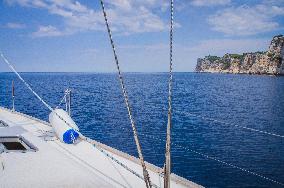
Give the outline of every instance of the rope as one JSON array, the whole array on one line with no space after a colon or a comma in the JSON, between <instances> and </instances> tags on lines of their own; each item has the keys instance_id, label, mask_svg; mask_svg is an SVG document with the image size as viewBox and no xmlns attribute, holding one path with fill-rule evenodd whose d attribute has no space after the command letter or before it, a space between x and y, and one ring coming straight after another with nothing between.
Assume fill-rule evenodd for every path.
<instances>
[{"instance_id":1,"label":"rope","mask_svg":"<svg viewBox=\"0 0 284 188\"><path fill-rule=\"evenodd\" d=\"M16 70L14 67L7 59L3 54L3 53L0 52L1 56L4 61L10 68L18 77L31 92L41 101L44 105L45 106L52 112L55 113L56 116L66 124L70 127L72 127L72 125L71 125L65 120L57 113L53 110L53 108L42 99L31 87L21 76ZM74 136L73 133L72 136ZM78 131L77 129L76 131Z\"/></svg>"},{"instance_id":2,"label":"rope","mask_svg":"<svg viewBox=\"0 0 284 188\"><path fill-rule=\"evenodd\" d=\"M173 0L171 0L171 8L170 27L170 64L169 75L168 94L168 120L167 127L166 144L165 163L165 170L164 187L166 188L170 188L170 184L171 164L171 129L172 123L171 125L172 113L172 83L173 77L172 73L173 49L173 17L174 9Z\"/></svg>"},{"instance_id":3,"label":"rope","mask_svg":"<svg viewBox=\"0 0 284 188\"><path fill-rule=\"evenodd\" d=\"M233 126L244 129L251 131L258 132L256 133L266 134L272 136L283 138L284 138L284 135L282 135L278 134L265 131L256 129L255 128L251 128L244 126L239 125L226 122L218 120L211 118L206 117L195 114L194 113L186 112L176 111L182 113L183 113L183 114L192 116L196 117L209 121L216 122L222 124Z\"/></svg>"},{"instance_id":4,"label":"rope","mask_svg":"<svg viewBox=\"0 0 284 188\"><path fill-rule=\"evenodd\" d=\"M247 169L239 167L233 164L226 162L214 157L212 157L208 155L202 153L185 147L184 147L176 144L172 144L187 151L189 151L202 156L208 159L210 159L218 162L231 167L242 171L248 173L252 175L257 176L261 178L272 182L278 184L282 186L284 186L284 183L282 183L278 181L274 180L263 175L261 175L255 172L247 170Z\"/></svg>"},{"instance_id":5,"label":"rope","mask_svg":"<svg viewBox=\"0 0 284 188\"><path fill-rule=\"evenodd\" d=\"M55 113L58 117L68 125L71 127L71 125L67 122L59 115L52 109L52 107L45 102L31 87L20 75L15 69L9 62L1 52L1 57L3 58L5 62L13 71L19 78L27 87L47 108L51 111ZM98 150L105 154L105 155L130 172L135 175L139 178L143 180L145 180L145 179L133 170L110 155L101 148L93 143L95 142L79 133L80 134L80 138L90 143L95 146ZM56 108L61 105L61 104L66 97L68 93L69 92L66 92L59 104ZM73 141L73 143L75 142L75 138L73 134L71 134L71 137ZM158 186L154 184L150 184L149 188L150 187L152 186L157 188ZM144 172L143 170L143 174L144 176ZM145 163L144 164L145 166ZM4 169L4 166L3 167Z\"/></svg>"},{"instance_id":6,"label":"rope","mask_svg":"<svg viewBox=\"0 0 284 188\"><path fill-rule=\"evenodd\" d=\"M173 145L177 147L185 150L199 155L203 157L223 164L247 173L261 178L268 181L284 186L284 183L278 181L267 177L263 175L257 173L235 165L234 164L223 161L215 157L210 156L192 149L173 143ZM146 134L140 133L140 135L156 140L163 142L164 142L164 140L159 138L158 137ZM129 130L122 127L119 127L119 129L121 129L125 131L129 132ZM116 128L118 127L113 124L109 124L112 126Z\"/></svg>"},{"instance_id":7,"label":"rope","mask_svg":"<svg viewBox=\"0 0 284 188\"><path fill-rule=\"evenodd\" d=\"M257 176L268 181L284 186L284 183L277 181L267 177L251 171L244 168L239 167L235 165L221 160L191 149L181 146L177 144L172 144L187 151L189 151L195 153L204 157L218 162L236 169L243 171L252 175ZM19 78L28 88L49 110L53 111L53 110L35 91L34 92L28 83L21 77L15 69L9 62L1 52L1 56L5 62L13 71ZM258 132L283 138L284 136L273 133L271 133L264 131L259 130L246 127L238 126L240 125L231 124L210 118L206 118L195 114L189 113L187 113L194 116L209 120L226 124L231 125L242 128ZM162 139L156 138L156 137L144 134L141 134L141 135L158 140L163 141ZM55 113L58 117L68 125L72 126L67 122L60 116L56 113ZM157 186L154 184L150 184L155 187ZM123 128L122 128L120 129L127 130ZM129 168L128 166L129 170L132 170ZM142 178L139 174L138 175ZM145 181L145 176L144 179Z\"/></svg>"},{"instance_id":8,"label":"rope","mask_svg":"<svg viewBox=\"0 0 284 188\"><path fill-rule=\"evenodd\" d=\"M7 60L3 54L2 52L1 55L1 56L4 61L11 69L18 77L25 85L42 103L51 111L53 111L52 107L45 102L31 87L21 76L15 69L11 63Z\"/></svg>"},{"instance_id":9,"label":"rope","mask_svg":"<svg viewBox=\"0 0 284 188\"><path fill-rule=\"evenodd\" d=\"M97 143L96 141L82 135L80 135L80 138L85 141L91 144L96 148L102 153L109 158L125 169L137 177L142 180L144 180L144 177L139 174L126 165L121 162L117 159L108 153L98 145L95 143ZM151 185L156 188L160 187L156 185L157 184L152 183Z\"/></svg>"},{"instance_id":10,"label":"rope","mask_svg":"<svg viewBox=\"0 0 284 188\"><path fill-rule=\"evenodd\" d=\"M221 160L215 157L210 156L205 154L189 148L173 143L174 146L178 147L187 151L189 151L193 153L197 154L205 158L216 161L223 164L231 167L242 171L252 175L257 176L268 181L284 186L284 183L280 182L257 173L235 165ZM140 135L142 135L149 138L155 139L161 141L165 141L161 139L150 135L142 134Z\"/></svg>"},{"instance_id":11,"label":"rope","mask_svg":"<svg viewBox=\"0 0 284 188\"><path fill-rule=\"evenodd\" d=\"M127 108L128 114L131 124L133 132L136 145L138 153L143 170L144 179L146 184L146 186L147 188L151 187L151 183L148 171L147 171L143 156L141 147L138 136L136 128L133 117L132 116L131 110L127 93L123 78L121 72L119 64L118 58L115 47L111 32L107 17L103 0L100 0L101 6L103 13L104 18L108 34L112 48L113 53L115 61L121 87L125 102Z\"/></svg>"}]
</instances>

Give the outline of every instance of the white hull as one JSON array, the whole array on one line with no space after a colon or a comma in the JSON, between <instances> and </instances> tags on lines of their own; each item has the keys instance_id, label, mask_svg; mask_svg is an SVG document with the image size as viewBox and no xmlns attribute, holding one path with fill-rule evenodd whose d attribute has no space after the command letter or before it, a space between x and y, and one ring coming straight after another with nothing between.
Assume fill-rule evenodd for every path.
<instances>
[{"instance_id":1,"label":"white hull","mask_svg":"<svg viewBox=\"0 0 284 188\"><path fill-rule=\"evenodd\" d=\"M0 138L7 137L19 136L36 148L36 151L28 150L24 152L14 151L4 151L0 156L0 188L27 187L93 187L145 187L145 182L108 157L96 147L89 143L82 140L75 145L62 143L55 136L52 129L48 123L21 113L11 111L0 107L0 119L8 124L8 127L0 127ZM104 151L142 176L142 169L138 159L134 157L100 143L95 144L104 150ZM162 169L151 164L147 163L147 167L152 182L159 187L163 187L163 176L161 175ZM201 187L201 186L173 174L171 176L171 187Z\"/></svg>"}]
</instances>

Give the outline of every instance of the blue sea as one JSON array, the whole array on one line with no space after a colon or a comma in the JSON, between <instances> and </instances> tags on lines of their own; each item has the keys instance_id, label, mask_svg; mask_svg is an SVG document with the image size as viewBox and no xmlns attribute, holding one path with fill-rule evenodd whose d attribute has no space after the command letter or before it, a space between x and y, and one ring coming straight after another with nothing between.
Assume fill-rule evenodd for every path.
<instances>
[{"instance_id":1,"label":"blue sea","mask_svg":"<svg viewBox=\"0 0 284 188\"><path fill-rule=\"evenodd\" d=\"M198 73L174 73L172 145L172 171L176 174L207 187L282 187L276 183L244 171L245 169L284 184L284 138L246 129L246 127L277 134L284 135L284 77L252 75L212 74ZM57 106L64 94L64 89L72 88L72 116L83 134L91 138L135 156L137 156L136 148L124 101L116 73L22 73L23 77L45 101L53 107ZM164 162L165 143L167 119L167 87L168 75L164 73L126 73L124 75L127 89L144 156L147 161L162 167ZM16 110L47 121L49 112L30 92L13 73L0 73L0 105L11 109L11 81L15 80L15 104Z\"/></svg>"}]
</instances>

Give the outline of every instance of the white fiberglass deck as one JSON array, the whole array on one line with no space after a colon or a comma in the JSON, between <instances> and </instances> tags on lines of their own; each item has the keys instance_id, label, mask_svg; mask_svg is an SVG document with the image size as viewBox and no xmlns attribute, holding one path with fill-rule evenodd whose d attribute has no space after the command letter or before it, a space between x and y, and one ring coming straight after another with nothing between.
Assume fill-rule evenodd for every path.
<instances>
[{"instance_id":1,"label":"white fiberglass deck","mask_svg":"<svg viewBox=\"0 0 284 188\"><path fill-rule=\"evenodd\" d=\"M26 141L35 147L37 151L28 151L24 152L14 151L0 153L0 188L21 187L136 187L145 187L145 182L112 160L92 145L85 141L81 141L74 145L63 144L54 136L52 128L47 123L29 116L16 112L11 111L0 107L0 119L8 124L8 127L0 127L0 137L22 136ZM102 144L96 143L109 154L138 173L142 176L142 169L139 163L138 159ZM163 187L163 177L160 175L161 169L151 164L147 164L151 180L155 184L160 187ZM172 174L171 179L171 187L202 187L194 183Z\"/></svg>"}]
</instances>

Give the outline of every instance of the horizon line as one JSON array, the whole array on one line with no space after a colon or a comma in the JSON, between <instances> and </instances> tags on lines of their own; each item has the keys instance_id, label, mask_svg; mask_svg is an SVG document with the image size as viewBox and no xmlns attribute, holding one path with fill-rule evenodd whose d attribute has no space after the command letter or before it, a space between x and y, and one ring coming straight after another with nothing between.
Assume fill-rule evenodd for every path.
<instances>
[{"instance_id":1,"label":"horizon line","mask_svg":"<svg viewBox=\"0 0 284 188\"><path fill-rule=\"evenodd\" d=\"M108 73L113 74L118 72L113 71L107 72L86 71L57 71L59 72L55 71L19 71L19 73ZM127 71L125 72L121 72L124 73L167 73L169 72L161 71L154 71L152 72L148 71L142 72L144 71ZM172 71L175 73L194 73L197 71ZM0 70L0 74L3 73L15 73L12 71L3 71L1 72Z\"/></svg>"}]
</instances>

